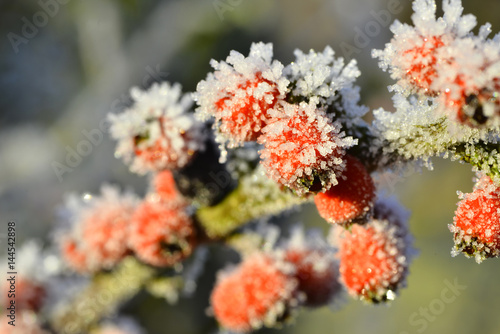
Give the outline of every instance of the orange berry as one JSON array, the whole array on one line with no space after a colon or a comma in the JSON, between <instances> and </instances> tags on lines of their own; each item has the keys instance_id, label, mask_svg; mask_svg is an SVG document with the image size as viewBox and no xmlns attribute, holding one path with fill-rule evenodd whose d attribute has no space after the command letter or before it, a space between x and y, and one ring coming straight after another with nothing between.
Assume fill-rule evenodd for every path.
<instances>
[{"instance_id":1,"label":"orange berry","mask_svg":"<svg viewBox=\"0 0 500 334\"><path fill-rule=\"evenodd\" d=\"M62 249L63 256L71 267L80 272L91 272L103 269L110 269L124 258L129 250L127 243L130 219L135 209L137 201L134 195L128 194L123 196L119 194L118 190L110 186L103 186L102 191L102 196L85 195L82 205L75 213L74 224L71 232L63 238Z\"/></svg>"},{"instance_id":2,"label":"orange berry","mask_svg":"<svg viewBox=\"0 0 500 334\"><path fill-rule=\"evenodd\" d=\"M260 253L255 253L244 261L231 272L224 275L220 275L211 296L211 304L215 317L224 328L239 332L248 332L253 329L257 329L265 325L269 327L274 325L288 313L296 283L294 279L273 257Z\"/></svg>"},{"instance_id":3,"label":"orange berry","mask_svg":"<svg viewBox=\"0 0 500 334\"><path fill-rule=\"evenodd\" d=\"M372 178L366 169L360 161L352 156L345 155L346 166L341 178L338 178L338 184L332 187L324 193L320 193L315 196L314 200L319 213L328 223L345 225L350 223L357 218L364 218L372 207L375 197L375 187Z\"/></svg>"},{"instance_id":4,"label":"orange berry","mask_svg":"<svg viewBox=\"0 0 500 334\"><path fill-rule=\"evenodd\" d=\"M477 263L481 263L485 258L498 257L500 253L500 190L487 176L480 179L472 193L468 194L461 194L462 198L455 213L454 222L448 226L454 236L455 244L451 255L455 256L462 252L468 257L474 257Z\"/></svg>"},{"instance_id":5,"label":"orange berry","mask_svg":"<svg viewBox=\"0 0 500 334\"><path fill-rule=\"evenodd\" d=\"M351 229L340 232L338 243L339 251L341 280L350 295L363 300L376 303L394 299L398 288L404 285L408 267L408 263L411 248L407 237L401 235L397 226L393 225L388 221L380 220L372 220L364 225L353 224Z\"/></svg>"},{"instance_id":6,"label":"orange berry","mask_svg":"<svg viewBox=\"0 0 500 334\"><path fill-rule=\"evenodd\" d=\"M137 257L146 263L160 267L164 267L171 266L182 260L191 254L194 243L194 230L191 219L185 212L185 206L174 205L161 201L145 200L139 206L132 217L130 222L131 226L129 245L135 253Z\"/></svg>"},{"instance_id":7,"label":"orange berry","mask_svg":"<svg viewBox=\"0 0 500 334\"><path fill-rule=\"evenodd\" d=\"M301 195L311 192L316 192L326 189L337 183L337 176L342 169L342 158L344 154L344 149L352 144L350 137L344 138L340 131L340 125L332 122L328 116L316 106L316 99L308 103L301 103L297 105L285 103L273 112L273 117L263 131L265 133L259 138L259 142L265 146L260 152L263 165L268 176L277 182L292 189Z\"/></svg>"}]
</instances>

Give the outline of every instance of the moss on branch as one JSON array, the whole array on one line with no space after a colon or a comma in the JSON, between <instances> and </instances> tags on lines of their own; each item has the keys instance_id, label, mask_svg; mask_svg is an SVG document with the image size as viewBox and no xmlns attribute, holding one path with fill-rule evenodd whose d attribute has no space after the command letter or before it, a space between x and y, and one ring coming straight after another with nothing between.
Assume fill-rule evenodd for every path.
<instances>
[{"instance_id":1,"label":"moss on branch","mask_svg":"<svg viewBox=\"0 0 500 334\"><path fill-rule=\"evenodd\" d=\"M79 293L69 305L65 305L63 309L59 310L54 314L52 324L57 333L72 334L83 333L87 333L98 323L101 318L111 315L116 311L116 307L136 295L143 287L145 283L154 276L156 270L139 262L134 257L127 257L111 272L97 274L92 278L91 282L84 290Z\"/></svg>"},{"instance_id":2,"label":"moss on branch","mask_svg":"<svg viewBox=\"0 0 500 334\"><path fill-rule=\"evenodd\" d=\"M200 208L196 214L197 219L203 227L210 238L221 238L226 236L236 229L253 220L267 216L276 214L300 204L307 200L299 197L288 191L282 189L274 182L257 173L247 176L242 179L238 187L221 202L214 206Z\"/></svg>"}]
</instances>

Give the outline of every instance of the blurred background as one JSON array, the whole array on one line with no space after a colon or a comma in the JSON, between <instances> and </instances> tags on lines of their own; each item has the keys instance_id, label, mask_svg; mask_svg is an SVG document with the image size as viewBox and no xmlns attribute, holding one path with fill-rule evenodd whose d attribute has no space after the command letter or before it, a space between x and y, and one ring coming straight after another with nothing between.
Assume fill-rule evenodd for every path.
<instances>
[{"instance_id":1,"label":"blurred background","mask_svg":"<svg viewBox=\"0 0 500 334\"><path fill-rule=\"evenodd\" d=\"M380 70L370 55L372 48L382 48L392 35L380 12L389 13L391 23L396 18L406 22L410 21L411 3L406 0L183 0L92 0L26 1L0 0L0 147L0 215L3 225L12 220L17 222L18 246L31 237L47 240L56 223L55 211L67 192L97 192L102 182L112 182L144 194L146 180L132 175L123 164L113 156L114 143L104 134L102 141L96 140L80 159L72 157L90 131L106 131L106 113L118 111L128 104L128 91L131 86L149 87L155 81L181 82L185 91L192 91L210 70L209 59L224 59L233 49L247 54L251 43L261 41L274 43L275 58L286 64L293 60L293 49L321 51L327 45L332 46L338 56L357 59L362 75L358 82L362 89L362 102L373 109L383 107L391 111L391 101L387 89L390 77ZM456 190L471 191L473 174L468 166L436 159L434 172L426 171L396 182L390 189L412 213L410 224L420 254L412 264L407 287L391 305L374 307L350 300L334 311L327 308L302 312L295 323L280 330L263 330L259 333L455 333L500 333L500 293L498 260L490 260L478 265L471 259L451 257L452 236L446 225L451 223L457 200ZM148 333L188 334L217 333L216 322L204 314L215 273L223 264L224 255L214 251L195 295L169 307L163 300L141 295L123 307L123 312L135 316ZM491 21L494 33L500 31L500 2L496 0L464 1L465 11L476 15L480 24ZM327 230L326 223L319 218L312 207L304 206L300 213L280 218L291 223L299 222ZM441 304L443 290L455 282L462 286L453 302Z\"/></svg>"}]
</instances>

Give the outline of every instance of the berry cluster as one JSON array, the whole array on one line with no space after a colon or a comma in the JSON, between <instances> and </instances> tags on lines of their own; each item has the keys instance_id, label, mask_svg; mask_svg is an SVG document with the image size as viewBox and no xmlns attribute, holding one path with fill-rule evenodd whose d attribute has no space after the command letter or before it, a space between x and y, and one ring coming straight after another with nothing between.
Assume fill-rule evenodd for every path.
<instances>
[{"instance_id":1,"label":"berry cluster","mask_svg":"<svg viewBox=\"0 0 500 334\"><path fill-rule=\"evenodd\" d=\"M396 21L391 28L395 36L385 48L372 53L397 82L392 87L395 111L373 110L373 123L364 118L369 109L360 104L360 88L353 83L361 75L354 60L346 64L328 46L321 52L295 50L295 60L286 66L273 58L272 44L252 43L248 56L232 50L225 61L210 61L214 70L199 82L193 94L182 94L180 84L156 83L147 89L131 89L132 105L121 113L109 115L111 136L117 141L115 157L122 158L132 172L149 176L149 187L143 198L107 185L102 187L100 195L69 196L64 213L65 228L57 234L60 254L66 265L57 275L73 271L98 277L81 296L88 303L89 292L111 289L110 309L143 289L174 303L179 295L194 291L207 253L206 245L226 246L239 254L240 262L219 272L210 300L210 312L224 329L244 333L266 326L280 326L303 307L318 307L337 302L343 290L356 299L376 304L393 300L404 285L415 250L407 222L409 215L395 199L384 196L383 174L398 175L423 166L432 168L431 157L441 156L469 163L478 174L472 194L461 194L453 224L449 226L455 241L452 254L464 253L479 262L500 255L500 96L500 35L488 39L490 25L481 26L477 35L471 32L477 21L472 15L463 15L460 0L443 0L444 17L436 18L436 3L431 0L414 0L413 26ZM305 202L314 202L320 216L328 222L331 231L327 239L319 233L275 225L267 219ZM29 314L43 310L45 298L51 294L45 282L30 276L18 281L20 307ZM94 333L131 332L111 324L99 326L99 315L77 321L69 306L54 322L58 328L77 323L77 331ZM127 285L114 289L118 281L114 275L130 275Z\"/></svg>"},{"instance_id":2,"label":"berry cluster","mask_svg":"<svg viewBox=\"0 0 500 334\"><path fill-rule=\"evenodd\" d=\"M296 51L297 60L285 68L278 60L273 60L272 45L260 43L252 44L248 58L232 50L225 62L211 61L215 71L198 84L197 91L194 96L198 104L197 113L201 119L214 118L215 139L221 144L224 159L224 145L235 147L249 141L258 141L263 147L260 153L267 175L274 180L302 195L311 192L325 191L337 183L337 177L344 167L343 158L346 149L356 144L355 140L341 132L341 123L334 121L335 115L341 113L358 112L357 101L353 101L349 104L340 104L341 96L354 90L352 83L359 74L354 61L345 66L342 59L335 59L331 48L326 48L322 54L312 51L307 56L300 51Z\"/></svg>"},{"instance_id":3,"label":"berry cluster","mask_svg":"<svg viewBox=\"0 0 500 334\"><path fill-rule=\"evenodd\" d=\"M126 256L133 252L137 257L146 263L160 267L171 266L191 254L196 237L192 221L186 211L187 205L182 197L177 191L174 179L170 171L166 170L156 174L152 180L152 188L142 201L129 193L121 195L116 188L109 186L103 186L101 197L85 194L80 197L74 196L68 201L67 212L73 224L62 238L62 254L71 267L82 273L91 272L112 268Z\"/></svg>"},{"instance_id":4,"label":"berry cluster","mask_svg":"<svg viewBox=\"0 0 500 334\"><path fill-rule=\"evenodd\" d=\"M414 13L412 17L415 26L395 22L391 27L394 37L383 51L379 50L374 51L374 56L379 58L381 67L391 73L391 77L398 81L393 89L405 95L414 93L436 98L439 102L438 112L458 122L472 126L487 127L500 125L500 81L498 71L500 64L500 34L492 38L487 38L491 31L491 24L481 26L477 35L472 34L472 30L477 24L476 18L471 14L462 16L463 9L460 0L443 1L444 16L436 19L436 5L434 1L418 0L413 3Z\"/></svg>"},{"instance_id":5,"label":"berry cluster","mask_svg":"<svg viewBox=\"0 0 500 334\"><path fill-rule=\"evenodd\" d=\"M340 269L341 279L350 295L376 303L394 299L399 288L405 285L409 262L415 253L412 247L412 238L408 230L406 223L407 216L395 200L385 199L376 203L373 218L363 225L355 224L348 230L334 230L331 236L333 243L337 244L339 249Z\"/></svg>"},{"instance_id":6,"label":"berry cluster","mask_svg":"<svg viewBox=\"0 0 500 334\"><path fill-rule=\"evenodd\" d=\"M416 0L413 4L413 26L396 21L391 27L394 37L384 50L374 50L373 55L379 59L381 68L389 71L397 83L391 88L398 94L395 98L396 113L392 115L380 110L375 113L375 125L385 139L393 142L389 150L404 154L406 158L428 160L429 156L438 155L449 156L470 163L479 174L476 186L471 194L460 194L460 199L450 231L454 234L455 244L452 252L454 256L461 252L476 259L478 263L485 259L499 256L497 239L499 235L497 211L500 203L497 191L499 184L497 149L500 132L500 34L490 38L491 26L488 22L479 28L478 35L471 32L477 23L473 14L462 15L463 9L460 0L443 1L444 17L436 18L436 5L434 1ZM426 141L410 140L420 136L430 136ZM403 129L397 131L390 123L403 125Z\"/></svg>"},{"instance_id":7,"label":"berry cluster","mask_svg":"<svg viewBox=\"0 0 500 334\"><path fill-rule=\"evenodd\" d=\"M238 266L221 272L211 297L211 303L214 315L225 328L239 332L245 332L265 326L275 326L283 323L293 315L299 306L318 307L333 303L341 293L342 289L339 281L338 262L334 254L334 250L323 242L320 236L304 235L302 229L297 228L293 231L289 240L269 251L261 250L256 250L245 256Z\"/></svg>"},{"instance_id":8,"label":"berry cluster","mask_svg":"<svg viewBox=\"0 0 500 334\"><path fill-rule=\"evenodd\" d=\"M192 115L187 112L191 106L193 102L189 95L181 95L181 87L178 83L172 86L168 83L154 84L145 92L137 88L131 89L130 95L134 102L134 106L120 114L109 114L109 120L111 124L110 131L112 138L118 141L115 157L123 158L125 162L130 163L130 171L143 175L150 171L181 168L189 162L195 153L203 149L203 143L204 137L202 124L196 121Z\"/></svg>"}]
</instances>

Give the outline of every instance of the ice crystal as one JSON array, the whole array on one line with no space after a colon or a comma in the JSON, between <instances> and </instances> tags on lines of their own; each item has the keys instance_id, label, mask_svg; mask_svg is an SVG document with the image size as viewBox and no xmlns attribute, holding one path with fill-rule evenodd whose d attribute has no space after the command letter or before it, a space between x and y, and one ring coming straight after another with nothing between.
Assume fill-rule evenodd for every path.
<instances>
[{"instance_id":1,"label":"ice crystal","mask_svg":"<svg viewBox=\"0 0 500 334\"><path fill-rule=\"evenodd\" d=\"M407 99L401 95L396 94L393 99L396 112L392 113L381 109L374 110L374 120L373 124L374 132L378 137L372 149L381 149L385 156L384 160L396 160L400 157L407 160L418 159L428 162L430 157L442 155L455 151L456 147L464 143L473 145L481 141L496 142L497 132L474 128L455 123L435 112L439 105L439 101L432 97L420 100L414 97Z\"/></svg>"},{"instance_id":2,"label":"ice crystal","mask_svg":"<svg viewBox=\"0 0 500 334\"><path fill-rule=\"evenodd\" d=\"M335 113L335 118L341 120L343 124L349 128L354 124L359 125L364 124L361 117L368 112L368 108L359 104L360 98L359 87L353 84L361 74L357 66L356 60L352 60L346 65L343 58L335 58L335 54L331 47L327 46L323 52L316 52L312 50L307 54L298 49L294 51L295 56L295 60L290 64L285 67L284 72L291 83L292 88L288 100L308 101L312 98L318 98L319 103L324 106L329 106L328 112Z\"/></svg>"}]
</instances>

